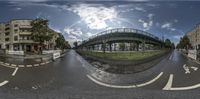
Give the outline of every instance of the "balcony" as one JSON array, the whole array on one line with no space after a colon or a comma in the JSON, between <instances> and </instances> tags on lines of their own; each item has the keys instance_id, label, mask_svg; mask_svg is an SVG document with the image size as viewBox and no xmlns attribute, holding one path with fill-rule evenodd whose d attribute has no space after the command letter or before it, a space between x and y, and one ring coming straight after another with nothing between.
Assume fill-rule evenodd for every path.
<instances>
[{"instance_id":1,"label":"balcony","mask_svg":"<svg viewBox=\"0 0 200 99\"><path fill-rule=\"evenodd\" d=\"M5 28L5 32L6 31L10 30L10 27L6 27L8 28Z\"/></svg>"},{"instance_id":2,"label":"balcony","mask_svg":"<svg viewBox=\"0 0 200 99\"><path fill-rule=\"evenodd\" d=\"M31 32L19 32L19 35L31 35Z\"/></svg>"},{"instance_id":3,"label":"balcony","mask_svg":"<svg viewBox=\"0 0 200 99\"><path fill-rule=\"evenodd\" d=\"M32 26L28 25L20 25L19 28L32 28Z\"/></svg>"},{"instance_id":4,"label":"balcony","mask_svg":"<svg viewBox=\"0 0 200 99\"><path fill-rule=\"evenodd\" d=\"M21 39L20 38L19 43L35 43L33 40L29 40Z\"/></svg>"},{"instance_id":5,"label":"balcony","mask_svg":"<svg viewBox=\"0 0 200 99\"><path fill-rule=\"evenodd\" d=\"M10 34L10 32L5 32L5 36L9 36Z\"/></svg>"}]
</instances>

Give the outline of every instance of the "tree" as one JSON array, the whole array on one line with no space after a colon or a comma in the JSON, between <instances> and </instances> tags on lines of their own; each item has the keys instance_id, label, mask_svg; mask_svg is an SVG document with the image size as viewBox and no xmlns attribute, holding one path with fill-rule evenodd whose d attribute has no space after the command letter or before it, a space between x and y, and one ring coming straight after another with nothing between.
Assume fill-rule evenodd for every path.
<instances>
[{"instance_id":1,"label":"tree","mask_svg":"<svg viewBox=\"0 0 200 99\"><path fill-rule=\"evenodd\" d=\"M60 34L58 38L57 38L55 42L56 42L56 47L57 47L63 50L66 49L67 49L71 48L68 42L69 41L66 41L64 37Z\"/></svg>"},{"instance_id":2,"label":"tree","mask_svg":"<svg viewBox=\"0 0 200 99\"><path fill-rule=\"evenodd\" d=\"M77 48L78 44L78 42L76 40L73 44L75 49Z\"/></svg>"},{"instance_id":3,"label":"tree","mask_svg":"<svg viewBox=\"0 0 200 99\"><path fill-rule=\"evenodd\" d=\"M123 52L125 49L125 43L119 43L119 50L120 48Z\"/></svg>"},{"instance_id":4,"label":"tree","mask_svg":"<svg viewBox=\"0 0 200 99\"><path fill-rule=\"evenodd\" d=\"M191 48L192 48L192 46L188 37L186 35L184 36L181 38L180 37L180 41L177 45L177 48L186 49L187 50Z\"/></svg>"},{"instance_id":5,"label":"tree","mask_svg":"<svg viewBox=\"0 0 200 99\"><path fill-rule=\"evenodd\" d=\"M167 48L171 48L172 46L172 44L170 40L168 39L166 39L165 42L165 47Z\"/></svg>"},{"instance_id":6,"label":"tree","mask_svg":"<svg viewBox=\"0 0 200 99\"><path fill-rule=\"evenodd\" d=\"M53 33L48 27L48 20L46 20L38 18L38 19L33 20L31 23L32 28L31 29L32 35L32 39L36 42L38 42L40 46L39 48L40 52L43 50L44 42L47 41L47 42L51 40L54 34Z\"/></svg>"}]
</instances>

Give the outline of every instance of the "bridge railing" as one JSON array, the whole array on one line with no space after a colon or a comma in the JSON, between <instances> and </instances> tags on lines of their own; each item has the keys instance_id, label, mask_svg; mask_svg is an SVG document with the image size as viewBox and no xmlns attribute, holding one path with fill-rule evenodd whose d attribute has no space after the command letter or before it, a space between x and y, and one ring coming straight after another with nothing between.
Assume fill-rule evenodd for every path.
<instances>
[{"instance_id":1,"label":"bridge railing","mask_svg":"<svg viewBox=\"0 0 200 99\"><path fill-rule=\"evenodd\" d=\"M161 40L160 41L162 40L160 39L156 36L154 36L154 35L144 31L136 29L128 28L118 28L114 29L103 31L91 37L86 40L83 41L86 42L97 37L105 34L116 33L122 33L127 32L141 34L151 37L157 40Z\"/></svg>"}]
</instances>

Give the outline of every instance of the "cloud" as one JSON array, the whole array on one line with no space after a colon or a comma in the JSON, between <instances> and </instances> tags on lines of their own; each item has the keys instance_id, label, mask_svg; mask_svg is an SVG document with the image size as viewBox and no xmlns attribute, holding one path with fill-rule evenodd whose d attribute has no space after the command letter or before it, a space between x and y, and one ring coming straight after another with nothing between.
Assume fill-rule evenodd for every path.
<instances>
[{"instance_id":1,"label":"cloud","mask_svg":"<svg viewBox=\"0 0 200 99\"><path fill-rule=\"evenodd\" d=\"M178 40L184 35L177 35L173 36L174 39L178 39Z\"/></svg>"},{"instance_id":2,"label":"cloud","mask_svg":"<svg viewBox=\"0 0 200 99\"><path fill-rule=\"evenodd\" d=\"M150 14L152 13L148 14L148 16L146 17L148 17L147 21L143 20L144 19L139 19L138 22L142 23L144 31L145 30L146 31L150 29L153 25L153 18L154 14Z\"/></svg>"},{"instance_id":3,"label":"cloud","mask_svg":"<svg viewBox=\"0 0 200 99\"><path fill-rule=\"evenodd\" d=\"M81 20L82 20L87 24L90 29L103 29L107 27L108 27L107 21L112 20L116 18L117 18L117 12L114 7L104 7L103 5L97 4L81 4L77 5L74 5L70 7L66 6L61 7L64 8L66 10L72 11L73 12L80 16Z\"/></svg>"},{"instance_id":4,"label":"cloud","mask_svg":"<svg viewBox=\"0 0 200 99\"><path fill-rule=\"evenodd\" d=\"M174 23L170 23L168 22L164 24L160 27L163 29L166 29L172 31L176 31L176 29L172 27L172 24Z\"/></svg>"},{"instance_id":5,"label":"cloud","mask_svg":"<svg viewBox=\"0 0 200 99\"><path fill-rule=\"evenodd\" d=\"M14 10L18 11L22 9L23 8L19 8L19 7Z\"/></svg>"},{"instance_id":6,"label":"cloud","mask_svg":"<svg viewBox=\"0 0 200 99\"><path fill-rule=\"evenodd\" d=\"M69 28L67 26L64 30L64 32L68 34L69 35L71 35L77 37L77 39L80 38L83 33L82 32L80 28Z\"/></svg>"},{"instance_id":7,"label":"cloud","mask_svg":"<svg viewBox=\"0 0 200 99\"><path fill-rule=\"evenodd\" d=\"M139 11L146 12L146 10L144 8L140 7L135 7L135 10Z\"/></svg>"},{"instance_id":8,"label":"cloud","mask_svg":"<svg viewBox=\"0 0 200 99\"><path fill-rule=\"evenodd\" d=\"M41 2L52 1L54 0L9 0L7 1L16 2Z\"/></svg>"}]
</instances>

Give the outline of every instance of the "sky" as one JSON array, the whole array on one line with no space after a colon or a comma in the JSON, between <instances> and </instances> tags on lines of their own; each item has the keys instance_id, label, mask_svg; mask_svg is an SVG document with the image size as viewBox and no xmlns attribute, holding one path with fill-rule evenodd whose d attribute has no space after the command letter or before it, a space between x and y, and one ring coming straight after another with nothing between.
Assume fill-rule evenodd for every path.
<instances>
[{"instance_id":1,"label":"sky","mask_svg":"<svg viewBox=\"0 0 200 99\"><path fill-rule=\"evenodd\" d=\"M176 44L178 43L180 38L186 33L195 27L200 21L200 2L196 1L147 1L143 0L135 1L127 1L123 0L116 1L112 0L108 1L94 0L85 1L73 0L75 1L43 0L0 0L0 22L7 22L13 19L30 19L43 18L49 20L49 27L63 34L66 40L71 44L75 41L79 41L87 39L92 36L109 29L120 28L130 28L139 29L150 33L160 38L164 37L165 39L168 38Z\"/></svg>"}]
</instances>

